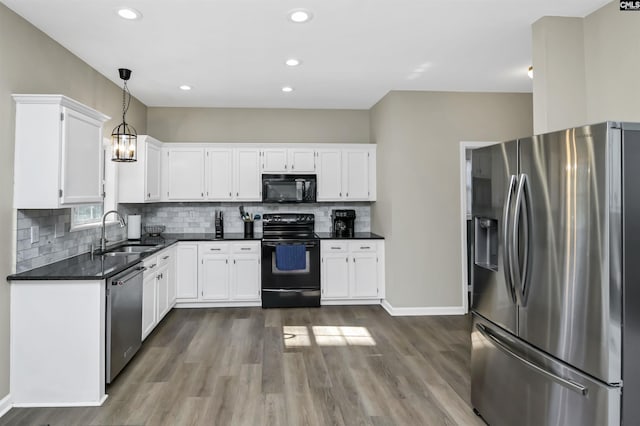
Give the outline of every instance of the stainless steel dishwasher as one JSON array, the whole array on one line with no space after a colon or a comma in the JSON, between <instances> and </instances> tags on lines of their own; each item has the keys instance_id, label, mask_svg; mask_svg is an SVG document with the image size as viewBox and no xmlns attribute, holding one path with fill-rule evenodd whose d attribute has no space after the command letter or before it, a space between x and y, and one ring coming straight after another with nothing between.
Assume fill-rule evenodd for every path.
<instances>
[{"instance_id":1,"label":"stainless steel dishwasher","mask_svg":"<svg viewBox=\"0 0 640 426\"><path fill-rule=\"evenodd\" d=\"M107 280L106 297L106 382L110 384L141 347L142 322L142 301L143 273L146 268L141 266L135 266Z\"/></svg>"}]
</instances>

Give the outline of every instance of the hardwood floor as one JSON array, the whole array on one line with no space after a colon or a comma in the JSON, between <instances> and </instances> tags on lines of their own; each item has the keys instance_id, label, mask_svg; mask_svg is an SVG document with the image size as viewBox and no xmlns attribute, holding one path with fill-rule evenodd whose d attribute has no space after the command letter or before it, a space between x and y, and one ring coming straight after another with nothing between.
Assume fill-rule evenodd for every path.
<instances>
[{"instance_id":1,"label":"hardwood floor","mask_svg":"<svg viewBox=\"0 0 640 426\"><path fill-rule=\"evenodd\" d=\"M182 309L172 311L145 342L133 361L108 389L109 397L102 407L64 408L14 408L0 419L0 425L336 425L484 425L469 406L469 388L470 322L468 317L391 317L379 306L325 307L318 309L264 309L258 308Z\"/></svg>"}]
</instances>

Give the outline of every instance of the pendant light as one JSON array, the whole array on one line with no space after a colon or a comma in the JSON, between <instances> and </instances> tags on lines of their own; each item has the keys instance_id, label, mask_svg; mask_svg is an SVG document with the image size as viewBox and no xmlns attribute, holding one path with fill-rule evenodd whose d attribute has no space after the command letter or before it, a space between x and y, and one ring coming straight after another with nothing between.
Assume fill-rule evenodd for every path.
<instances>
[{"instance_id":1,"label":"pendant light","mask_svg":"<svg viewBox=\"0 0 640 426\"><path fill-rule=\"evenodd\" d=\"M130 78L132 70L121 68L118 69L120 78L123 80L123 104L122 123L117 126L112 132L111 136L112 154L112 161L119 162L133 162L137 161L137 133L133 127L126 123L125 117L131 101L131 95L127 86L127 82Z\"/></svg>"}]
</instances>

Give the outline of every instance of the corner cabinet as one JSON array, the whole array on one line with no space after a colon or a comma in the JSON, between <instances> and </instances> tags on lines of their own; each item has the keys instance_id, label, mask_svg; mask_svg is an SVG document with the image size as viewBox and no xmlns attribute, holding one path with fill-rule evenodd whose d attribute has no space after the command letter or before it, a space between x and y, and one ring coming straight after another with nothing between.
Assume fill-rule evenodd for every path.
<instances>
[{"instance_id":1,"label":"corner cabinet","mask_svg":"<svg viewBox=\"0 0 640 426\"><path fill-rule=\"evenodd\" d=\"M161 151L162 143L148 135L139 135L137 145L138 154L136 162L118 164L119 183L118 192L118 201L125 203L136 203L155 202L160 201L161 193Z\"/></svg>"},{"instance_id":2,"label":"corner cabinet","mask_svg":"<svg viewBox=\"0 0 640 426\"><path fill-rule=\"evenodd\" d=\"M321 240L321 260L322 264L321 287L321 304L378 304L385 296L384 273L384 240Z\"/></svg>"},{"instance_id":3,"label":"corner cabinet","mask_svg":"<svg viewBox=\"0 0 640 426\"><path fill-rule=\"evenodd\" d=\"M220 242L178 243L178 289L177 302L180 307L237 306L259 306L261 302L261 241L226 241Z\"/></svg>"},{"instance_id":4,"label":"corner cabinet","mask_svg":"<svg viewBox=\"0 0 640 426\"><path fill-rule=\"evenodd\" d=\"M17 94L12 96L16 103L14 194L14 207L21 209L63 208L77 205L101 203L103 199L103 169L102 126L110 117L82 104L62 95L41 95Z\"/></svg>"}]
</instances>

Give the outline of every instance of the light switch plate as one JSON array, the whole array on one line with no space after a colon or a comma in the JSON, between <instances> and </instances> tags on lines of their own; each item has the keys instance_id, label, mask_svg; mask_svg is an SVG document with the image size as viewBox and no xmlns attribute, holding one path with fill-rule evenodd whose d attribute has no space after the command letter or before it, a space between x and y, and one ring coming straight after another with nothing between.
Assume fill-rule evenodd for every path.
<instances>
[{"instance_id":1,"label":"light switch plate","mask_svg":"<svg viewBox=\"0 0 640 426\"><path fill-rule=\"evenodd\" d=\"M31 238L31 244L33 244L39 242L39 226L31 226L30 230Z\"/></svg>"}]
</instances>

